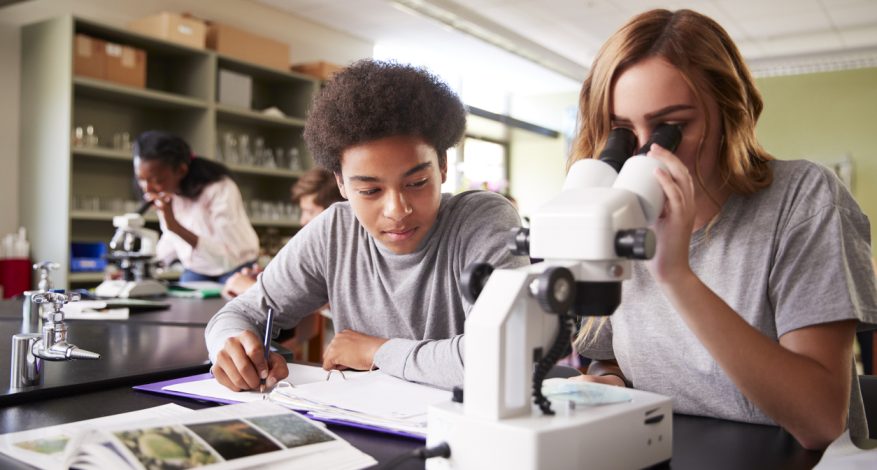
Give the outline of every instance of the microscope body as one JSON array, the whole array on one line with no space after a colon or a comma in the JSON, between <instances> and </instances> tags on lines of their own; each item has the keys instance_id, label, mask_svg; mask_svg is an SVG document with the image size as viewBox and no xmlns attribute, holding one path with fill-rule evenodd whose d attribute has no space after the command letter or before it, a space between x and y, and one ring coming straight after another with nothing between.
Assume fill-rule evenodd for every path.
<instances>
[{"instance_id":1,"label":"microscope body","mask_svg":"<svg viewBox=\"0 0 877 470\"><path fill-rule=\"evenodd\" d=\"M144 217L138 213L128 213L113 217L113 224L117 229L109 244L110 248L110 254L108 258L118 262L123 272L123 279L106 280L97 287L95 292L98 297L117 298L149 297L167 294L167 287L153 278L152 265L155 261L157 244L159 237L158 232L145 227Z\"/></svg>"},{"instance_id":2,"label":"microscope body","mask_svg":"<svg viewBox=\"0 0 877 470\"><path fill-rule=\"evenodd\" d=\"M663 166L657 159L640 156L628 158L634 149L625 149L621 166L596 159L579 160L570 170L562 191L532 216L528 234L525 228L515 236L516 249L545 261L517 269L491 271L465 323L466 342L463 403L449 402L429 407L427 446L448 442L452 456L427 460L429 469L519 468L524 469L642 468L670 460L672 453L672 408L670 398L629 388L630 402L572 408L569 401L553 403L542 395L541 384L547 370L570 344L570 335L579 317L611 315L621 301L621 281L630 278L632 259L650 259L656 248L654 235L648 228L660 215L665 197L654 175L655 169Z\"/></svg>"}]
</instances>

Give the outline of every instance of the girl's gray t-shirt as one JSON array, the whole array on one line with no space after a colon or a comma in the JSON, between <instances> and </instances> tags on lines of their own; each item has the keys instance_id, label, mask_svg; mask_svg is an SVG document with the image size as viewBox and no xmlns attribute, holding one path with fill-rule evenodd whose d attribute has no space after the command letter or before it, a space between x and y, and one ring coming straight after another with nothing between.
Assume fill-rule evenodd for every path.
<instances>
[{"instance_id":1,"label":"girl's gray t-shirt","mask_svg":"<svg viewBox=\"0 0 877 470\"><path fill-rule=\"evenodd\" d=\"M331 307L335 331L349 330L390 339L376 353L373 364L386 373L411 381L449 388L463 384L464 322L472 306L461 296L461 272L474 262L488 262L496 268L515 268L529 264L528 258L511 254L506 245L510 229L520 226L520 218L511 204L501 195L483 191L472 191L455 195L443 194L435 223L415 253L396 255L374 239L359 223L348 202L335 203L299 231L268 265L254 286L222 308L210 321L205 332L210 358L214 361L225 340L246 330L262 335L268 306L276 312L275 329L291 328L306 316L328 303Z\"/></svg>"},{"instance_id":2,"label":"girl's gray t-shirt","mask_svg":"<svg viewBox=\"0 0 877 470\"><path fill-rule=\"evenodd\" d=\"M748 323L772 340L799 328L841 320L860 320L860 328L877 322L877 296L871 257L869 221L846 189L828 169L808 161L773 161L774 183L750 196L730 196L712 227L694 232L690 244L690 265L697 276ZM749 400L739 390L673 308L653 280L644 263L635 263L632 279L623 284L622 303L610 319L580 351L583 356L600 360L616 359L623 372L636 388L672 396L674 411L746 422L776 424ZM852 434L868 436L857 377L854 369L849 424Z\"/></svg>"}]
</instances>

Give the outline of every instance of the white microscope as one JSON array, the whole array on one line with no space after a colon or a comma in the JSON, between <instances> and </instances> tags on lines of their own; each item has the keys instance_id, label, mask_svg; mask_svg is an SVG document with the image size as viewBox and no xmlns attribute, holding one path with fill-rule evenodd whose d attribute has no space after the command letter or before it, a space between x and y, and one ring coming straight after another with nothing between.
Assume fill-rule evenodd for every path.
<instances>
[{"instance_id":1,"label":"white microscope","mask_svg":"<svg viewBox=\"0 0 877 470\"><path fill-rule=\"evenodd\" d=\"M475 304L465 324L466 345L463 394L455 394L455 400L429 407L427 446L448 443L451 456L426 460L428 469L469 469L508 468L521 469L642 468L669 461L672 454L672 417L671 398L635 389L615 389L629 394L630 401L594 406L570 406L569 402L553 402L543 396L542 383L549 369L569 350L572 330L581 316L610 316L621 302L621 281L630 278L632 259L651 259L656 248L654 233L648 229L661 213L665 196L653 173L663 163L644 155L653 142L674 151L682 135L678 126L661 124L633 158L637 138L627 129L613 129L599 158L579 160L571 167L561 193L532 216L530 228L515 231L514 251L546 260L523 268L494 270L484 263L468 267L462 278L465 294Z\"/></svg>"},{"instance_id":2,"label":"white microscope","mask_svg":"<svg viewBox=\"0 0 877 470\"><path fill-rule=\"evenodd\" d=\"M145 221L142 214L150 207L151 201L143 204L138 211L113 217L113 224L117 229L109 245L111 251L107 257L109 260L118 262L123 272L123 279L104 280L95 290L95 296L105 298L130 298L160 296L167 294L167 287L153 278L152 271L152 265L155 261L156 255L156 247L159 237L158 232L144 227Z\"/></svg>"}]
</instances>

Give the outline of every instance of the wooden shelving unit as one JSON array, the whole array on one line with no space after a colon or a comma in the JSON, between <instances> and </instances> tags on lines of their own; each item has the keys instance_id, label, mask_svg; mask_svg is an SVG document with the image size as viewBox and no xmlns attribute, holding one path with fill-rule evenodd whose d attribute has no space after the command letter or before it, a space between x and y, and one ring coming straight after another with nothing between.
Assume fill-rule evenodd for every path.
<instances>
[{"instance_id":1,"label":"wooden shelving unit","mask_svg":"<svg viewBox=\"0 0 877 470\"><path fill-rule=\"evenodd\" d=\"M22 34L22 55L21 218L31 238L34 259L58 261L63 267L55 276L56 286L94 284L101 281L101 274L69 272L71 242L107 242L114 232L111 221L116 213L103 206L98 210L82 210L73 201L128 201L135 200L130 150L112 148L114 135L127 132L131 141L144 130L160 129L175 133L188 141L198 156L220 160L223 135L260 137L268 148L300 154L303 170L314 165L301 138L308 107L320 85L319 81L301 74L270 69L203 50L172 43L67 15L24 27ZM79 33L143 49L147 54L146 88L137 88L92 78L74 76L72 70L74 35ZM229 163L245 202L252 200L288 202L290 185L304 173L288 167L261 167ZM252 82L252 109L218 103L218 78L221 68L249 76ZM258 231L291 232L299 228L297 220L263 219L252 221ZM97 146L73 146L72 135L75 128L92 126L98 139ZM157 217L150 213L146 223L157 229Z\"/></svg>"}]
</instances>

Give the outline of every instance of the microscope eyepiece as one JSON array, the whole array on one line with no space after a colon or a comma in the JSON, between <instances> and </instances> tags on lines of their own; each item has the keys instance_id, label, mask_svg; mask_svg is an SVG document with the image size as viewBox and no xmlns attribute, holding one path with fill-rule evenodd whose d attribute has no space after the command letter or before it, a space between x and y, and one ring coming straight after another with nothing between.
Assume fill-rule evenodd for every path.
<instances>
[{"instance_id":1,"label":"microscope eyepiece","mask_svg":"<svg viewBox=\"0 0 877 470\"><path fill-rule=\"evenodd\" d=\"M143 202L136 212L137 214L141 215L145 214L148 210L153 204L155 200L149 200Z\"/></svg>"},{"instance_id":2,"label":"microscope eyepiece","mask_svg":"<svg viewBox=\"0 0 877 470\"><path fill-rule=\"evenodd\" d=\"M661 124L655 128L647 142L636 152L636 155L642 155L647 154L652 144L656 143L662 147L672 152L676 150L681 139L681 126L677 124Z\"/></svg>"},{"instance_id":3,"label":"microscope eyepiece","mask_svg":"<svg viewBox=\"0 0 877 470\"><path fill-rule=\"evenodd\" d=\"M614 128L610 132L605 146L599 155L598 159L608 164L619 173L626 160L632 156L636 146L636 136L630 129L624 128Z\"/></svg>"}]
</instances>

